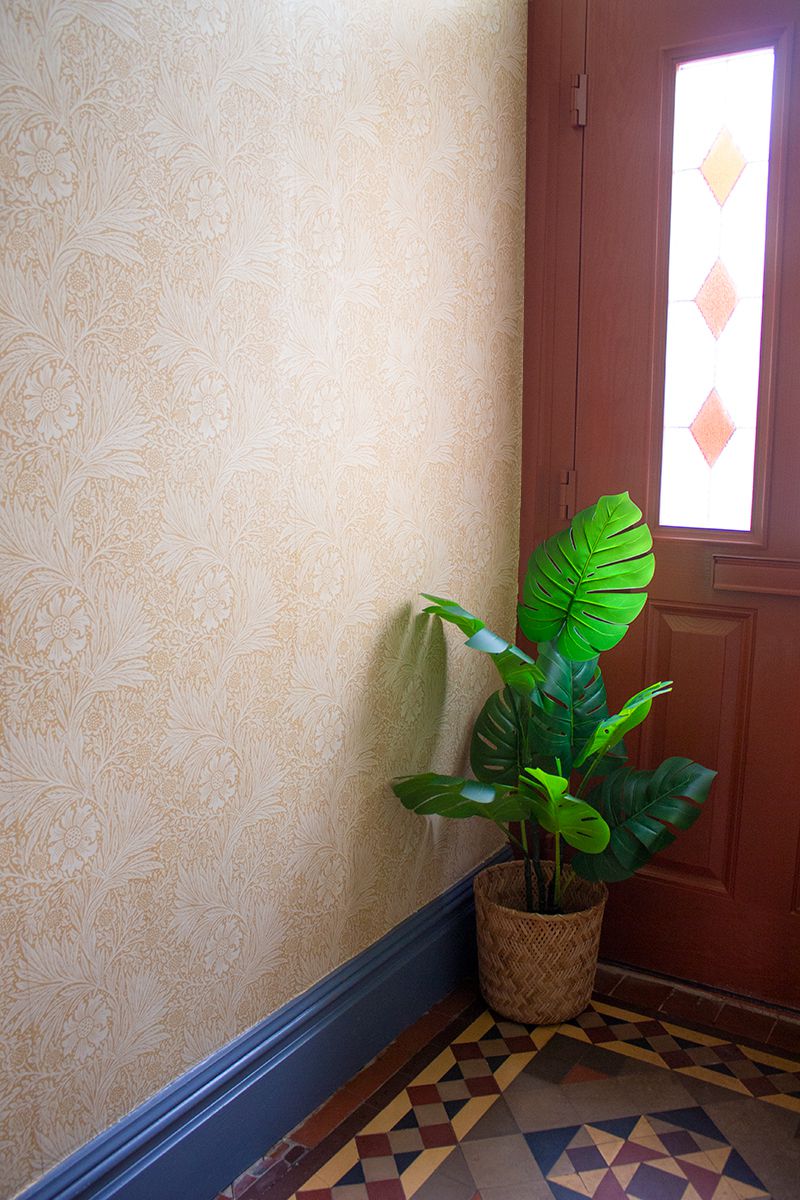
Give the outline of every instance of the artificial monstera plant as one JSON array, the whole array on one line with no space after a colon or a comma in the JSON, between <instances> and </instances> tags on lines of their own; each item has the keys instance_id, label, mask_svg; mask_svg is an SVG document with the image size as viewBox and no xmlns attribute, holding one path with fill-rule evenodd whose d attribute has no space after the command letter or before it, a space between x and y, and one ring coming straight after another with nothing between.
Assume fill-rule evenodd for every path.
<instances>
[{"instance_id":1,"label":"artificial monstera plant","mask_svg":"<svg viewBox=\"0 0 800 1200\"><path fill-rule=\"evenodd\" d=\"M587 880L618 881L630 876L675 839L676 831L689 828L698 817L716 773L686 758L670 757L654 770L639 770L627 764L623 737L646 718L655 699L672 689L670 681L653 683L626 701L616 713L610 713L597 656L619 643L644 606L654 569L651 534L637 505L624 493L605 497L575 516L570 526L542 543L530 557L518 611L519 626L538 651L535 659L486 628L483 622L453 601L429 595L425 611L456 625L467 637L467 646L491 655L504 685L487 700L474 726L469 757L475 780L428 773L407 776L393 781L393 789L406 808L417 813L461 817L479 816L495 822L524 853L527 909L533 911L532 871L536 873L538 912L562 912L562 839L575 850L570 867ZM555 867L547 885L539 863L539 826L553 836ZM510 827L519 822L519 837Z\"/></svg>"}]
</instances>

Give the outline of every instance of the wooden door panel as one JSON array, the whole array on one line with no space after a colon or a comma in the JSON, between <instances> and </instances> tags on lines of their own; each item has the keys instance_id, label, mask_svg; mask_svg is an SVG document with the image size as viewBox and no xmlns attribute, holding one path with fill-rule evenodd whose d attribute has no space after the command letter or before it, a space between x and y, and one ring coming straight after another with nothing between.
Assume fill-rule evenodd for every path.
<instances>
[{"instance_id":1,"label":"wooden door panel","mask_svg":"<svg viewBox=\"0 0 800 1200\"><path fill-rule=\"evenodd\" d=\"M668 755L690 756L719 772L711 797L696 825L634 880L612 886L602 944L608 958L800 1008L800 589L800 406L797 402L800 351L800 2L793 0L666 0L580 0L588 16L585 52L561 57L561 80L586 69L589 101L586 131L558 126L559 163L572 167L528 195L548 195L549 211L558 212L560 195L574 214L574 188L581 192L580 281L556 315L541 287L528 296L525 307L537 306L526 339L525 469L550 472L530 493L523 487L523 562L534 540L564 523L553 501L559 468L575 468L575 509L605 494L629 490L654 530L657 566L646 614L602 661L611 707L655 679L673 679L674 693L656 702L648 722L630 741L631 760L652 767ZM776 49L760 400L763 407L755 485L756 515L751 532L731 532L658 526L671 171L671 84L678 61L762 46L769 41ZM569 0L543 0L533 7L532 39L546 45L541 26L576 11ZM545 252L557 280L559 259L574 279L574 233L563 248L527 243L529 267ZM576 404L537 386L544 377L530 366L555 361L562 385L574 372ZM543 168L537 145L529 144L529 172ZM575 458L564 462L571 431ZM535 237L544 227L536 220L529 227Z\"/></svg>"},{"instance_id":2,"label":"wooden door panel","mask_svg":"<svg viewBox=\"0 0 800 1200\"><path fill-rule=\"evenodd\" d=\"M653 767L671 754L715 764L718 776L702 818L655 861L648 874L687 881L731 894L732 889L735 839L743 781L748 682L752 656L754 611L652 602L647 615L648 637L645 678L673 680L675 690L654 707L643 730L639 753L643 764Z\"/></svg>"}]
</instances>

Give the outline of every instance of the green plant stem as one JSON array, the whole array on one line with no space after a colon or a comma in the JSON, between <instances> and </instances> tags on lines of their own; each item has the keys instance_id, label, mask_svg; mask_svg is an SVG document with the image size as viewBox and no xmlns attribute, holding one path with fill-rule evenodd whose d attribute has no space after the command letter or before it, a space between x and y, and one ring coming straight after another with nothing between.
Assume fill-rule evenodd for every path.
<instances>
[{"instance_id":1,"label":"green plant stem","mask_svg":"<svg viewBox=\"0 0 800 1200\"><path fill-rule=\"evenodd\" d=\"M524 856L524 871L525 889L526 911L531 914L534 910L533 905L531 867L531 861L528 848L527 829L527 823L523 820L520 826L521 837L523 846Z\"/></svg>"},{"instance_id":2,"label":"green plant stem","mask_svg":"<svg viewBox=\"0 0 800 1200\"><path fill-rule=\"evenodd\" d=\"M586 765L586 769L581 778L578 788L574 794L576 799L582 798L584 791L590 780L594 775L598 764L605 755L605 751L601 751Z\"/></svg>"}]
</instances>

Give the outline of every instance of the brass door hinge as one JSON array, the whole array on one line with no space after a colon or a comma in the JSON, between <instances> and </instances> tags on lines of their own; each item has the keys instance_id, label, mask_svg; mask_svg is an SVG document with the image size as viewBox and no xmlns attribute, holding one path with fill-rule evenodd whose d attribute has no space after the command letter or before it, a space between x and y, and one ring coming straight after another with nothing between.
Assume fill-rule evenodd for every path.
<instances>
[{"instance_id":1,"label":"brass door hinge","mask_svg":"<svg viewBox=\"0 0 800 1200\"><path fill-rule=\"evenodd\" d=\"M576 491L576 469L562 469L559 476L559 518L569 520L575 515Z\"/></svg>"},{"instance_id":2,"label":"brass door hinge","mask_svg":"<svg viewBox=\"0 0 800 1200\"><path fill-rule=\"evenodd\" d=\"M572 90L572 122L575 127L584 127L587 123L587 75L584 73L573 75Z\"/></svg>"}]
</instances>

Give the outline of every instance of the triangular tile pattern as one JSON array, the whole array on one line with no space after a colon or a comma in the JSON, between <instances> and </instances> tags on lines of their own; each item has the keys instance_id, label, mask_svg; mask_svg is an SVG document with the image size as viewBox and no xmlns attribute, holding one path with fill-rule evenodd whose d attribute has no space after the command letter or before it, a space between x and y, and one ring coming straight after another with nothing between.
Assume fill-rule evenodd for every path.
<instances>
[{"instance_id":1,"label":"triangular tile pattern","mask_svg":"<svg viewBox=\"0 0 800 1200\"><path fill-rule=\"evenodd\" d=\"M630 1019L599 1011L595 1005L566 1025L581 1030L589 1041L612 1051L625 1047L635 1047L655 1056L655 1064L681 1072L687 1070L696 1075L699 1068L717 1077L723 1087L728 1080L739 1092L763 1099L792 1098L796 1103L789 1106L800 1110L800 1064L793 1064L791 1070L760 1059L767 1056L749 1054L746 1048L720 1039L699 1038L694 1042L691 1030L682 1030L683 1037L674 1028L651 1018Z\"/></svg>"},{"instance_id":2,"label":"triangular tile pattern","mask_svg":"<svg viewBox=\"0 0 800 1200\"><path fill-rule=\"evenodd\" d=\"M725 409L716 390L712 389L690 426L690 430L700 450L709 466L713 467L726 447L736 428L735 424Z\"/></svg>"},{"instance_id":3,"label":"triangular tile pattern","mask_svg":"<svg viewBox=\"0 0 800 1200\"><path fill-rule=\"evenodd\" d=\"M439 1166L446 1181L448 1156L460 1145L466 1150L475 1121L488 1112L514 1076L507 1068L521 1059L533 1066L541 1048L564 1067L557 1084L601 1086L610 1053L680 1074L687 1072L761 1101L800 1113L800 1063L597 1001L581 1015L553 1030L541 1030L492 1019L487 1012L474 1023L475 1041L467 1031L454 1040L435 1071L428 1068L387 1107L383 1127L376 1118L350 1143L340 1169L324 1170L324 1187L314 1178L296 1191L294 1200L410 1200L424 1183L427 1197L434 1196ZM589 1122L533 1132L499 1134L526 1148L540 1169L555 1200L763 1200L769 1194L759 1178L700 1105ZM481 1200L480 1191L464 1180L463 1200ZM602 1047L602 1070L594 1072L590 1060ZM586 1062L572 1050L585 1045Z\"/></svg>"},{"instance_id":4,"label":"triangular tile pattern","mask_svg":"<svg viewBox=\"0 0 800 1200\"><path fill-rule=\"evenodd\" d=\"M354 1141L358 1159L339 1179L334 1186L299 1188L295 1200L407 1200L400 1176L426 1151L447 1149L458 1145L458 1137L451 1121L470 1101L499 1097L502 1090L493 1072L515 1054L530 1054L536 1049L531 1030L508 1022L489 1023L477 1041L454 1041L450 1047L454 1061L435 1082L412 1083L404 1090L412 1107L386 1132L357 1135ZM477 1191L471 1200L481 1200Z\"/></svg>"},{"instance_id":5,"label":"triangular tile pattern","mask_svg":"<svg viewBox=\"0 0 800 1200\"><path fill-rule=\"evenodd\" d=\"M733 138L729 129L725 126L718 134L699 169L720 207L724 205L738 180L746 164L746 160Z\"/></svg>"},{"instance_id":6,"label":"triangular tile pattern","mask_svg":"<svg viewBox=\"0 0 800 1200\"><path fill-rule=\"evenodd\" d=\"M578 1197L606 1200L634 1197L638 1200L716 1200L723 1197L768 1197L767 1190L701 1107L605 1121L526 1135L525 1140L556 1198L566 1200Z\"/></svg>"}]
</instances>

